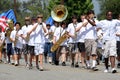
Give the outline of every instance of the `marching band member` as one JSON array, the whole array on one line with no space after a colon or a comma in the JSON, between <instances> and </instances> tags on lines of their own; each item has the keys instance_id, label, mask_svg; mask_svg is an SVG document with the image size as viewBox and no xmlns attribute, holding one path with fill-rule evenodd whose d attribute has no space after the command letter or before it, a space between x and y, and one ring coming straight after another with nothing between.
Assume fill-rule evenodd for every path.
<instances>
[{"instance_id":1,"label":"marching band member","mask_svg":"<svg viewBox=\"0 0 120 80\"><path fill-rule=\"evenodd\" d=\"M84 41L86 33L85 32L85 23L89 23L85 21L87 20L85 19L86 15L81 15L81 17L80 17L82 22L78 23L78 27L77 25L76 30L77 34L78 32L77 37L77 41L78 51L80 52L81 56L82 67L85 68L86 64L85 63L85 45Z\"/></svg>"},{"instance_id":2,"label":"marching band member","mask_svg":"<svg viewBox=\"0 0 120 80\"><path fill-rule=\"evenodd\" d=\"M14 26L10 26L6 28L5 34L6 44L6 49L7 57L8 61L7 59L8 63L9 64L15 65L14 64L14 54L13 56L14 52L13 47L12 48L12 43L10 37L10 36L12 29L10 28ZM12 60L11 58L12 56Z\"/></svg>"},{"instance_id":3,"label":"marching band member","mask_svg":"<svg viewBox=\"0 0 120 80\"><path fill-rule=\"evenodd\" d=\"M67 44L67 40L63 41L65 42L61 42L63 43L59 45L61 46L56 50L56 62L57 60L56 65L59 65L59 58L61 55L62 65L62 66L66 66L66 62L65 64L66 60L66 55L68 52ZM67 30L66 25L65 21L64 23L63 21L59 27L58 27L54 33L54 40L53 38L54 44L55 44L66 31Z\"/></svg>"},{"instance_id":4,"label":"marching band member","mask_svg":"<svg viewBox=\"0 0 120 80\"><path fill-rule=\"evenodd\" d=\"M50 24L46 24L47 29L48 31L45 35L45 44L44 49L45 47L44 51L45 61L46 64L47 62L47 57L48 55L48 59L49 63L52 63L52 53L50 49L51 49L53 36L53 32L52 32Z\"/></svg>"},{"instance_id":5,"label":"marching band member","mask_svg":"<svg viewBox=\"0 0 120 80\"><path fill-rule=\"evenodd\" d=\"M23 51L25 62L26 65L24 66L29 67L28 60L28 41L26 40L27 36L28 25L29 27L30 25L30 17L25 17L25 24L22 28L21 31L22 29L23 35L22 33L23 45Z\"/></svg>"},{"instance_id":6,"label":"marching band member","mask_svg":"<svg viewBox=\"0 0 120 80\"><path fill-rule=\"evenodd\" d=\"M35 54L34 51L34 44L35 36L35 32L34 31L30 34L31 35L27 37L28 39L28 46L29 60L29 69L32 69L33 67L32 60ZM35 26L36 22L36 18L32 17L31 22L33 23L29 26L28 27L27 34L31 29L32 28Z\"/></svg>"},{"instance_id":7,"label":"marching band member","mask_svg":"<svg viewBox=\"0 0 120 80\"><path fill-rule=\"evenodd\" d=\"M101 20L100 22L96 24L91 22L92 21L87 20L93 25L98 27L96 28L98 28L102 29L103 33L104 47L104 51L103 55L105 58L105 68L107 68L103 71L105 72L109 72L109 68L108 63L110 58L111 68L111 73L116 73L117 71L115 67L115 58L117 57L116 46L116 36L117 26L120 26L120 21L119 20L115 20L112 18L112 14L113 15L111 11L108 11L106 14L106 19L105 20Z\"/></svg>"},{"instance_id":8,"label":"marching band member","mask_svg":"<svg viewBox=\"0 0 120 80\"><path fill-rule=\"evenodd\" d=\"M94 22L92 23L96 23L99 21L95 20L94 19L94 11L93 10L89 10L87 13L87 17L86 17L89 23L86 25L85 30L86 35L85 36L85 46L87 59L86 62L88 70L90 67L93 71L97 71L98 69L96 66L96 61L97 55L96 51L97 47L96 38L97 36L96 35L97 31L96 33L96 27L92 25L91 25L89 21ZM92 56L92 65L90 65L90 56Z\"/></svg>"},{"instance_id":9,"label":"marching band member","mask_svg":"<svg viewBox=\"0 0 120 80\"><path fill-rule=\"evenodd\" d=\"M117 58L118 62L117 60L118 64L117 62L117 68L120 68L120 26L117 26L117 30L116 34L117 38L116 37L117 41ZM120 15L119 13L118 20L120 20Z\"/></svg>"},{"instance_id":10,"label":"marching band member","mask_svg":"<svg viewBox=\"0 0 120 80\"><path fill-rule=\"evenodd\" d=\"M30 33L34 31L35 35L34 34L35 38L34 43L35 47L35 51L34 51L36 56L38 56L39 56L40 60L40 69L38 63L38 58L36 57L36 68L40 70L41 71L43 71L43 55L45 42L45 38L44 33L48 33L47 32L46 24L42 22L43 15L41 14L37 16L37 22L33 28L28 32L28 35L32 34Z\"/></svg>"},{"instance_id":11,"label":"marching band member","mask_svg":"<svg viewBox=\"0 0 120 80\"><path fill-rule=\"evenodd\" d=\"M54 21L54 25L51 26L51 30L53 35L54 35L54 33L59 26L59 22ZM58 64L58 61L56 61L56 52L52 52L52 64ZM52 46L54 44L54 40L52 38ZM53 38L54 38L54 37L53 36Z\"/></svg>"},{"instance_id":12,"label":"marching band member","mask_svg":"<svg viewBox=\"0 0 120 80\"><path fill-rule=\"evenodd\" d=\"M2 51L4 46L5 40L5 35L3 31L2 33L2 29L0 25L0 63L3 62L2 59Z\"/></svg>"},{"instance_id":13,"label":"marching band member","mask_svg":"<svg viewBox=\"0 0 120 80\"><path fill-rule=\"evenodd\" d=\"M77 22L77 16L73 15L75 16L72 16L72 23L69 24L67 29L68 33L69 37L70 36L68 41L69 51L71 58L71 67L75 67L73 66L78 67L79 67L78 62L75 62L75 64L74 64L74 60L79 60L77 59L78 57L77 48L76 41L77 39L76 34L77 36L76 30L75 30L78 23Z\"/></svg>"},{"instance_id":14,"label":"marching band member","mask_svg":"<svg viewBox=\"0 0 120 80\"><path fill-rule=\"evenodd\" d=\"M15 66L18 66L19 64L19 59L22 47L22 36L21 38L22 34L22 31L20 30L21 26L19 22L16 22L15 25L16 29L11 32L10 37L11 40L13 45L14 51L14 56Z\"/></svg>"}]
</instances>

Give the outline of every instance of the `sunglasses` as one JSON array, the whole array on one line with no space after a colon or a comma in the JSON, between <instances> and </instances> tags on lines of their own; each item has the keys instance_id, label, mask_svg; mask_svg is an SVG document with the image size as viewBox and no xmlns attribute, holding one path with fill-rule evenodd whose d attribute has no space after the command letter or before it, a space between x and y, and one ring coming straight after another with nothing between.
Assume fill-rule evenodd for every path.
<instances>
[{"instance_id":1,"label":"sunglasses","mask_svg":"<svg viewBox=\"0 0 120 80\"><path fill-rule=\"evenodd\" d=\"M44 18L42 17L36 17L39 18Z\"/></svg>"}]
</instances>

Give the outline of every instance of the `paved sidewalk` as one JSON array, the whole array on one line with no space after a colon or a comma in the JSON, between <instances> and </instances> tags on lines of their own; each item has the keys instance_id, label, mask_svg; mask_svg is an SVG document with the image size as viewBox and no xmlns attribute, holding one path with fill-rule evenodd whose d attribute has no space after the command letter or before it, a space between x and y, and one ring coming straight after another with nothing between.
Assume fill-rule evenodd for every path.
<instances>
[{"instance_id":1,"label":"paved sidewalk","mask_svg":"<svg viewBox=\"0 0 120 80\"><path fill-rule=\"evenodd\" d=\"M102 64L98 66L99 70L99 71L94 72L94 71L89 70L81 68L82 67L76 68L72 68L71 69L70 64L68 61L67 66L63 66L59 65L59 66L52 65L48 63L44 63L44 66L45 70L43 71L38 71L35 67L34 65L33 69L29 70L28 68L25 68L23 59L21 62L22 62L21 65L16 67L13 65L8 64L0 63L0 80L120 80L120 69L117 69L118 71L119 72L114 74L110 73L106 73L102 72L104 71L104 66L102 62Z\"/></svg>"}]
</instances>

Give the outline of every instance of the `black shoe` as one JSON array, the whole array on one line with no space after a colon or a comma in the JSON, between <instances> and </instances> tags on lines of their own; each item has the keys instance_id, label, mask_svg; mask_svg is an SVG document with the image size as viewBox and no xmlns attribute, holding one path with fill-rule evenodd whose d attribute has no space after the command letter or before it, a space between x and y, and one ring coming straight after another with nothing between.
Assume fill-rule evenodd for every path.
<instances>
[{"instance_id":1,"label":"black shoe","mask_svg":"<svg viewBox=\"0 0 120 80\"><path fill-rule=\"evenodd\" d=\"M40 69L38 65L37 64L36 69L40 70L38 69Z\"/></svg>"},{"instance_id":2,"label":"black shoe","mask_svg":"<svg viewBox=\"0 0 120 80\"><path fill-rule=\"evenodd\" d=\"M29 66L29 69L32 69L33 67L31 63Z\"/></svg>"},{"instance_id":3,"label":"black shoe","mask_svg":"<svg viewBox=\"0 0 120 80\"><path fill-rule=\"evenodd\" d=\"M13 65L14 65L14 63L10 63Z\"/></svg>"},{"instance_id":4,"label":"black shoe","mask_svg":"<svg viewBox=\"0 0 120 80\"><path fill-rule=\"evenodd\" d=\"M43 71L43 69L40 69L40 71Z\"/></svg>"},{"instance_id":5,"label":"black shoe","mask_svg":"<svg viewBox=\"0 0 120 80\"><path fill-rule=\"evenodd\" d=\"M120 68L120 63L118 63L117 66L117 68Z\"/></svg>"},{"instance_id":6,"label":"black shoe","mask_svg":"<svg viewBox=\"0 0 120 80\"><path fill-rule=\"evenodd\" d=\"M59 61L55 61L55 65L59 65Z\"/></svg>"},{"instance_id":7,"label":"black shoe","mask_svg":"<svg viewBox=\"0 0 120 80\"><path fill-rule=\"evenodd\" d=\"M18 66L18 64L15 64L15 66Z\"/></svg>"},{"instance_id":8,"label":"black shoe","mask_svg":"<svg viewBox=\"0 0 120 80\"><path fill-rule=\"evenodd\" d=\"M98 71L98 69L99 68L95 67L90 68L94 71Z\"/></svg>"},{"instance_id":9,"label":"black shoe","mask_svg":"<svg viewBox=\"0 0 120 80\"><path fill-rule=\"evenodd\" d=\"M97 61L97 65L100 65L100 62L97 58L96 63Z\"/></svg>"},{"instance_id":10,"label":"black shoe","mask_svg":"<svg viewBox=\"0 0 120 80\"><path fill-rule=\"evenodd\" d=\"M113 72L111 73L117 73L117 70L115 69L111 71Z\"/></svg>"},{"instance_id":11,"label":"black shoe","mask_svg":"<svg viewBox=\"0 0 120 80\"><path fill-rule=\"evenodd\" d=\"M39 70L42 71L43 71L43 67L41 65Z\"/></svg>"},{"instance_id":12,"label":"black shoe","mask_svg":"<svg viewBox=\"0 0 120 80\"><path fill-rule=\"evenodd\" d=\"M66 63L64 62L62 62L62 66L66 66Z\"/></svg>"},{"instance_id":13,"label":"black shoe","mask_svg":"<svg viewBox=\"0 0 120 80\"><path fill-rule=\"evenodd\" d=\"M74 63L71 63L71 67L74 67Z\"/></svg>"},{"instance_id":14,"label":"black shoe","mask_svg":"<svg viewBox=\"0 0 120 80\"><path fill-rule=\"evenodd\" d=\"M76 63L75 66L77 69L79 67L78 63Z\"/></svg>"},{"instance_id":15,"label":"black shoe","mask_svg":"<svg viewBox=\"0 0 120 80\"><path fill-rule=\"evenodd\" d=\"M0 60L0 64L1 63L4 61Z\"/></svg>"}]
</instances>

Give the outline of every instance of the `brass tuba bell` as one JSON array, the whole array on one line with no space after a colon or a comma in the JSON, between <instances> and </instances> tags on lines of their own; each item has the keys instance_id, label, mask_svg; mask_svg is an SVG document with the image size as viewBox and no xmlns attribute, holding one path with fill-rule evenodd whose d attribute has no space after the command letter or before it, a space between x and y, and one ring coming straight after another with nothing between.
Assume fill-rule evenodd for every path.
<instances>
[{"instance_id":1,"label":"brass tuba bell","mask_svg":"<svg viewBox=\"0 0 120 80\"><path fill-rule=\"evenodd\" d=\"M67 18L68 12L67 8L63 5L57 5L57 7L56 5L52 11L51 10L51 15L54 21L55 20L57 22L61 22Z\"/></svg>"}]
</instances>

